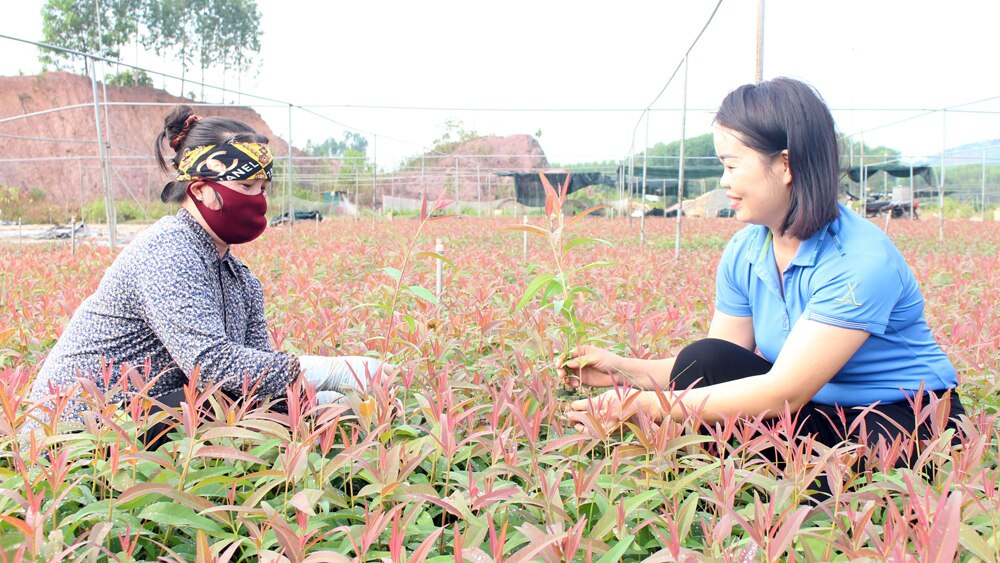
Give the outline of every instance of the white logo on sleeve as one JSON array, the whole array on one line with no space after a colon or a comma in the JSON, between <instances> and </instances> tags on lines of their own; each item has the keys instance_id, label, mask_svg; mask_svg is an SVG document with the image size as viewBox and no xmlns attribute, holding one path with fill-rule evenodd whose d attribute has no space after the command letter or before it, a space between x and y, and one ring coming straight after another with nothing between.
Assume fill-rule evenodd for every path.
<instances>
[{"instance_id":1,"label":"white logo on sleeve","mask_svg":"<svg viewBox=\"0 0 1000 563\"><path fill-rule=\"evenodd\" d=\"M844 296L835 300L836 303L852 304L856 306L856 307L860 307L862 305L856 299L854 292L855 287L856 288L857 284L847 283L848 289Z\"/></svg>"}]
</instances>

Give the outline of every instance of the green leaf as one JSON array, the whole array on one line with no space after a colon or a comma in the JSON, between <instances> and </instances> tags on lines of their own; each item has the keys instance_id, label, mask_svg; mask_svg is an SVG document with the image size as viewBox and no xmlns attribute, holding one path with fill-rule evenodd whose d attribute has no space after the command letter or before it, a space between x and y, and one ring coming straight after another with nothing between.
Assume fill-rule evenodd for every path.
<instances>
[{"instance_id":1,"label":"green leaf","mask_svg":"<svg viewBox=\"0 0 1000 563\"><path fill-rule=\"evenodd\" d=\"M394 280L398 282L401 278L402 274L401 270L395 268L389 267L385 267L380 270L388 275Z\"/></svg>"},{"instance_id":2,"label":"green leaf","mask_svg":"<svg viewBox=\"0 0 1000 563\"><path fill-rule=\"evenodd\" d=\"M555 276L550 273L542 273L535 277L528 285L523 296L513 311L515 313L519 312L534 296L543 286L553 280Z\"/></svg>"},{"instance_id":3,"label":"green leaf","mask_svg":"<svg viewBox=\"0 0 1000 563\"><path fill-rule=\"evenodd\" d=\"M578 246L585 244L602 244L613 248L613 244L603 239L588 237L575 237L564 243L562 249L563 253L566 253Z\"/></svg>"},{"instance_id":4,"label":"green leaf","mask_svg":"<svg viewBox=\"0 0 1000 563\"><path fill-rule=\"evenodd\" d=\"M405 289L417 297L426 301L436 306L439 302L436 296L424 287L416 285L410 285Z\"/></svg>"},{"instance_id":5,"label":"green leaf","mask_svg":"<svg viewBox=\"0 0 1000 563\"><path fill-rule=\"evenodd\" d=\"M593 289L585 286L578 286L569 290L568 294L572 295L578 293L586 293L594 297L598 300L602 302L604 301L603 297L599 294Z\"/></svg>"},{"instance_id":6,"label":"green leaf","mask_svg":"<svg viewBox=\"0 0 1000 563\"><path fill-rule=\"evenodd\" d=\"M595 525L589 536L592 539L603 541L603 539L610 533L616 522L617 518L617 508L612 505L608 509ZM625 514L629 514L634 513L637 508L646 502L662 494L660 490L648 490L623 501Z\"/></svg>"},{"instance_id":7,"label":"green leaf","mask_svg":"<svg viewBox=\"0 0 1000 563\"><path fill-rule=\"evenodd\" d=\"M190 508L173 502L157 502L148 506L139 513L138 518L149 520L162 525L203 530L210 534L217 536L228 535L219 524L209 518L200 515Z\"/></svg>"},{"instance_id":8,"label":"green leaf","mask_svg":"<svg viewBox=\"0 0 1000 563\"><path fill-rule=\"evenodd\" d=\"M402 314L401 315L407 326L407 330L411 333L415 331L416 323L415 318L410 315Z\"/></svg>"},{"instance_id":9,"label":"green leaf","mask_svg":"<svg viewBox=\"0 0 1000 563\"><path fill-rule=\"evenodd\" d=\"M553 310L554 314L560 314L563 310L565 303L566 305L566 300L562 299L557 299L552 302Z\"/></svg>"},{"instance_id":10,"label":"green leaf","mask_svg":"<svg viewBox=\"0 0 1000 563\"><path fill-rule=\"evenodd\" d=\"M975 556L985 561L993 560L994 555L993 550L979 534L975 529L966 524L960 524L959 540L961 545Z\"/></svg>"},{"instance_id":11,"label":"green leaf","mask_svg":"<svg viewBox=\"0 0 1000 563\"><path fill-rule=\"evenodd\" d=\"M624 554L632 544L635 536L633 534L627 536L620 541L610 550L601 557L598 561L598 563L610 563L620 561Z\"/></svg>"},{"instance_id":12,"label":"green leaf","mask_svg":"<svg viewBox=\"0 0 1000 563\"><path fill-rule=\"evenodd\" d=\"M550 236L549 232L539 227L531 225L514 225L516 226L504 227L503 230L522 231L532 235L541 237L546 239Z\"/></svg>"},{"instance_id":13,"label":"green leaf","mask_svg":"<svg viewBox=\"0 0 1000 563\"><path fill-rule=\"evenodd\" d=\"M597 262L590 263L580 267L574 270L573 273L578 273L590 269L598 267L614 266L615 264L614 262L606 261L595 261Z\"/></svg>"},{"instance_id":14,"label":"green leaf","mask_svg":"<svg viewBox=\"0 0 1000 563\"><path fill-rule=\"evenodd\" d=\"M435 252L425 251L414 254L418 258L428 258L433 259L440 260L446 264L450 267L454 268L454 264L452 260L449 259L443 255Z\"/></svg>"}]
</instances>

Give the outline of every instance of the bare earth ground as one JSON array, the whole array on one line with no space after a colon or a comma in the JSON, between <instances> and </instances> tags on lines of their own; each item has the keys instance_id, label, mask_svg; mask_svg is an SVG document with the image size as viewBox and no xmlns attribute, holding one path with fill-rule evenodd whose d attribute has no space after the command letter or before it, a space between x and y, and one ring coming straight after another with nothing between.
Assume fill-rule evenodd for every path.
<instances>
[{"instance_id":1,"label":"bare earth ground","mask_svg":"<svg viewBox=\"0 0 1000 563\"><path fill-rule=\"evenodd\" d=\"M23 225L0 225L0 244L7 243L19 244L17 243L72 242L68 235L69 225L56 226L49 224L25 224ZM87 224L84 231L77 232L77 241L101 244L108 244L108 230L106 224ZM128 223L116 225L118 244L126 244L151 224L144 224Z\"/></svg>"}]
</instances>

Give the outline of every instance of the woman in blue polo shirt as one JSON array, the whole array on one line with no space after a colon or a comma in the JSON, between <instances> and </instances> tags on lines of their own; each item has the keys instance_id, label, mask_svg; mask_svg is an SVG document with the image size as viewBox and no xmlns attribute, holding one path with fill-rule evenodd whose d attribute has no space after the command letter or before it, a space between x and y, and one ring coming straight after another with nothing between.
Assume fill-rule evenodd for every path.
<instances>
[{"instance_id":1,"label":"woman in blue polo shirt","mask_svg":"<svg viewBox=\"0 0 1000 563\"><path fill-rule=\"evenodd\" d=\"M742 86L726 96L715 118L714 144L725 171L721 180L739 220L749 224L729 241L718 268L716 310L706 338L683 349L676 358L645 360L620 357L606 350L584 345L562 369L568 385L612 386L626 384L647 389L676 389L671 413L664 412L654 391L638 391L635 399L623 402L624 395L612 390L596 399L575 401L568 416L582 430L590 409L597 409L615 424L640 409L656 419L685 417L685 411L701 410L707 423L733 416L780 416L786 408L799 413L799 434L810 434L829 446L849 437L872 444L903 433L930 436L929 421L917 429L911 400L921 392L947 396L951 418L965 413L956 393L956 370L934 339L924 317L924 301L914 276L897 249L879 228L838 203L839 155L834 123L829 109L813 89L797 80L781 78ZM858 416L874 405L864 424L853 425ZM838 409L843 408L847 424L839 422Z\"/></svg>"}]
</instances>

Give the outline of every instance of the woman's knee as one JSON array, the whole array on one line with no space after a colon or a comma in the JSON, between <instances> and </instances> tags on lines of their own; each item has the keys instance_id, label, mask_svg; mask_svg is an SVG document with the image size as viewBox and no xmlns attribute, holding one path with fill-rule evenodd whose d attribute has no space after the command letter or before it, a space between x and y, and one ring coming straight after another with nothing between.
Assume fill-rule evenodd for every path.
<instances>
[{"instance_id":1,"label":"woman's knee","mask_svg":"<svg viewBox=\"0 0 1000 563\"><path fill-rule=\"evenodd\" d=\"M693 386L703 386L765 373L770 369L771 363L750 351L729 341L713 338L707 338L690 343L677 355L670 378L676 388L685 388Z\"/></svg>"}]
</instances>

